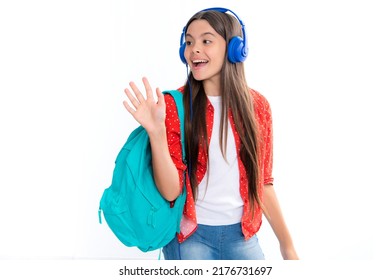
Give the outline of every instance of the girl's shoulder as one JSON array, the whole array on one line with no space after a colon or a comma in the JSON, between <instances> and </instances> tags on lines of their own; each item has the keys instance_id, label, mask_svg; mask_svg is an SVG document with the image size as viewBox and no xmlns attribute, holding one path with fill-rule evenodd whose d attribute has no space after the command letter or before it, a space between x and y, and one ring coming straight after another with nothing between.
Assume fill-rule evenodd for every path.
<instances>
[{"instance_id":1,"label":"girl's shoulder","mask_svg":"<svg viewBox=\"0 0 390 280\"><path fill-rule=\"evenodd\" d=\"M168 119L178 119L177 113L177 109L175 101L172 95L168 94L164 94L164 98L166 106L166 115ZM177 89L177 90L183 94L184 90L184 86Z\"/></svg>"},{"instance_id":2,"label":"girl's shoulder","mask_svg":"<svg viewBox=\"0 0 390 280\"><path fill-rule=\"evenodd\" d=\"M250 88L249 91L253 99L255 110L266 111L270 111L270 105L266 97L262 94L256 90Z\"/></svg>"},{"instance_id":3,"label":"girl's shoulder","mask_svg":"<svg viewBox=\"0 0 390 280\"><path fill-rule=\"evenodd\" d=\"M165 94L164 97L165 101L167 106L171 106L175 104L174 102L174 98L169 94ZM183 94L184 92L184 86L183 86L179 88L176 89Z\"/></svg>"}]
</instances>

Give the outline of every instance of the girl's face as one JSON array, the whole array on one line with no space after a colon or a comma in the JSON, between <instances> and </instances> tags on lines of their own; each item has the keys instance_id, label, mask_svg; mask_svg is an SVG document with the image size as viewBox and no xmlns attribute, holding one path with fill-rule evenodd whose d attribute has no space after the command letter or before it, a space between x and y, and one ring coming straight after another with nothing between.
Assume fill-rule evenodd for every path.
<instances>
[{"instance_id":1,"label":"girl's face","mask_svg":"<svg viewBox=\"0 0 390 280\"><path fill-rule=\"evenodd\" d=\"M220 79L220 73L225 58L226 46L226 40L216 32L206 20L195 20L188 26L185 39L186 45L184 55L195 79L200 81L211 80L215 83L219 83Z\"/></svg>"}]
</instances>

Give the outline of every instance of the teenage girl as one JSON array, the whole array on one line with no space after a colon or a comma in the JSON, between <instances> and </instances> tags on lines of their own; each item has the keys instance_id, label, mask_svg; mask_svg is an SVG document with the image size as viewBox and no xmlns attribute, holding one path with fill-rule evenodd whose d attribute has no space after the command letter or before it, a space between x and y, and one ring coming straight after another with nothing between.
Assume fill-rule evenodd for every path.
<instances>
[{"instance_id":1,"label":"teenage girl","mask_svg":"<svg viewBox=\"0 0 390 280\"><path fill-rule=\"evenodd\" d=\"M183 93L186 115L185 119L186 149L188 157L187 166L183 164L181 154L180 127L174 100L170 95L165 95L157 88L157 103L153 96L153 91L147 79L142 78L146 93L146 99L133 81L125 92L132 106L124 100L124 105L129 112L146 130L150 138L152 153L154 177L160 192L169 201L174 201L181 191L187 191L187 198L181 224L181 232L163 249L164 259L264 259L264 255L258 241L256 235L262 223L262 214L265 215L279 241L281 254L284 259L298 259L292 240L284 220L273 185L272 170L272 118L269 103L262 94L248 87L245 77L243 62L247 55L247 45L244 25L235 13L230 10L222 8L211 8L199 12L192 16L183 30L180 57L190 70L187 83L179 89ZM184 169L186 171L186 189L181 189Z\"/></svg>"}]
</instances>

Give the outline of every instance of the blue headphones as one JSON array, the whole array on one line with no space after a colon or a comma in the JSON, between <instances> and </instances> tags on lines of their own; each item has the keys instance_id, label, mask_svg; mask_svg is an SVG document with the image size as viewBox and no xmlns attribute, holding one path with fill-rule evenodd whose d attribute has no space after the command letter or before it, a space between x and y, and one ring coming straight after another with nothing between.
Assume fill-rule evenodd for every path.
<instances>
[{"instance_id":1,"label":"blue headphones","mask_svg":"<svg viewBox=\"0 0 390 280\"><path fill-rule=\"evenodd\" d=\"M234 37L229 41L227 50L228 54L228 60L232 63L244 62L248 54L247 40L246 38L245 25L237 15L232 11L228 9L224 8L214 7L216 8L210 8L201 10L201 12L205 11L214 10L222 13L231 12L238 20L241 25L242 29L242 33L243 37L237 36ZM183 63L188 64L185 58L184 53L186 46L185 38L186 30L186 25L183 29L180 40L180 47L179 52L180 58Z\"/></svg>"}]
</instances>

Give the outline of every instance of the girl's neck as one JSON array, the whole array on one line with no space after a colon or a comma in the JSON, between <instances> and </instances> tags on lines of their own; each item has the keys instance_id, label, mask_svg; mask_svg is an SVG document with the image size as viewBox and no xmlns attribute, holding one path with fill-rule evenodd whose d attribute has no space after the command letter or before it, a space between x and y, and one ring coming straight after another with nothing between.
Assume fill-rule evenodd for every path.
<instances>
[{"instance_id":1,"label":"girl's neck","mask_svg":"<svg viewBox=\"0 0 390 280\"><path fill-rule=\"evenodd\" d=\"M216 82L212 80L205 80L204 82L203 80L203 85L205 92L207 96L220 96L221 94L220 89L220 85L219 81L217 82Z\"/></svg>"}]
</instances>

